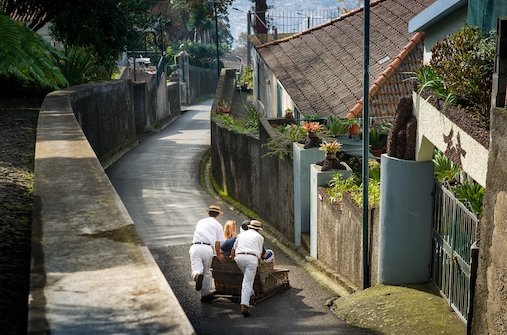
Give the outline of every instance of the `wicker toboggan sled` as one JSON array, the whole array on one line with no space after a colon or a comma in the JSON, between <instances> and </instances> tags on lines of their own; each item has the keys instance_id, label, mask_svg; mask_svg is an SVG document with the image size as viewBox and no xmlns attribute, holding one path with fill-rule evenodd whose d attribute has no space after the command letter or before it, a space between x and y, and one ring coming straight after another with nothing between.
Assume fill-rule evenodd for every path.
<instances>
[{"instance_id":1,"label":"wicker toboggan sled","mask_svg":"<svg viewBox=\"0 0 507 335\"><path fill-rule=\"evenodd\" d=\"M289 270L274 267L274 262L261 262L258 267L254 283L254 291L255 293L250 302L252 304L259 302L289 288L289 280L288 276ZM243 274L233 259L226 257L226 262L222 263L214 256L212 263L212 274L215 284L216 295L221 295L237 297L241 295L241 286L243 278Z\"/></svg>"}]
</instances>

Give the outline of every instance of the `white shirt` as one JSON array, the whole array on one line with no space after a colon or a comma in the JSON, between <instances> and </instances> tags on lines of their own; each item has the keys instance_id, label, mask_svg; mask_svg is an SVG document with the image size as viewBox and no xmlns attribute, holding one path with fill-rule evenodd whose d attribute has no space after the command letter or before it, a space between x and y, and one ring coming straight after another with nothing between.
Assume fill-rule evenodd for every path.
<instances>
[{"instance_id":1,"label":"white shirt","mask_svg":"<svg viewBox=\"0 0 507 335\"><path fill-rule=\"evenodd\" d=\"M194 233L193 239L193 243L198 242L205 243L209 243L214 249L216 241L221 243L225 241L223 234L223 227L215 218L211 217L207 217L198 221Z\"/></svg>"},{"instance_id":2,"label":"white shirt","mask_svg":"<svg viewBox=\"0 0 507 335\"><path fill-rule=\"evenodd\" d=\"M246 231L239 233L234 244L235 254L246 253L251 253L255 254L258 258L261 256L263 248L264 241L264 237L255 230L253 229L249 229Z\"/></svg>"}]
</instances>

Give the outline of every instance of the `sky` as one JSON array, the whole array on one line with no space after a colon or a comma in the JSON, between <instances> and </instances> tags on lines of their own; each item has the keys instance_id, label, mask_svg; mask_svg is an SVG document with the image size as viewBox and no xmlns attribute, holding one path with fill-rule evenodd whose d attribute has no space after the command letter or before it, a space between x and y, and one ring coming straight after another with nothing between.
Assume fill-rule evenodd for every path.
<instances>
[{"instance_id":1,"label":"sky","mask_svg":"<svg viewBox=\"0 0 507 335\"><path fill-rule=\"evenodd\" d=\"M296 32L308 28L309 21L311 26L320 24L329 20L329 16L333 13L338 13L338 9L346 8L350 10L359 7L364 1L350 0L344 0L340 1L336 0L266 0L269 7L268 14L271 12L274 20L273 25L278 26L280 30L287 30L284 32ZM233 4L229 9L229 21L231 29L231 33L236 40L241 32L247 32L247 12L252 9L254 3L249 0L235 0ZM282 15L286 18L283 21L285 25L275 20Z\"/></svg>"}]
</instances>

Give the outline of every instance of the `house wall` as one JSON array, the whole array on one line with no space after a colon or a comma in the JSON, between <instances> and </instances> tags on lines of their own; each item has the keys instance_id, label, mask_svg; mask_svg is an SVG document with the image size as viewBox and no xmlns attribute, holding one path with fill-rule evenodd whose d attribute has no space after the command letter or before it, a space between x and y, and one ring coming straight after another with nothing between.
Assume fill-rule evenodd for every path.
<instances>
[{"instance_id":1,"label":"house wall","mask_svg":"<svg viewBox=\"0 0 507 335\"><path fill-rule=\"evenodd\" d=\"M279 84L282 88L282 118L284 115L284 111L288 108L295 110L295 104L271 70L266 66L259 54L253 51L253 69L258 69L259 64L264 64L263 66L267 79L267 83L264 87L266 91L266 103L264 104L259 101L259 91L261 88L258 81L259 80L257 71L253 71L254 81L254 105L257 110L261 112L264 117L269 118L274 118L278 116L278 96L277 87Z\"/></svg>"},{"instance_id":2,"label":"house wall","mask_svg":"<svg viewBox=\"0 0 507 335\"><path fill-rule=\"evenodd\" d=\"M261 58L257 53L254 53L253 64L254 96L254 106L256 110L260 112L263 117L271 117L272 113L272 106L270 105L271 87L271 81L274 77L269 69ZM275 117L276 115L276 108L275 110Z\"/></svg>"},{"instance_id":3,"label":"house wall","mask_svg":"<svg viewBox=\"0 0 507 335\"><path fill-rule=\"evenodd\" d=\"M440 21L429 28L425 31L424 42L424 63L428 65L431 58L431 49L437 42L442 40L442 38L458 31L463 27L463 23L467 21L467 10L468 6L463 6L457 10L453 13L449 15L443 20Z\"/></svg>"}]
</instances>

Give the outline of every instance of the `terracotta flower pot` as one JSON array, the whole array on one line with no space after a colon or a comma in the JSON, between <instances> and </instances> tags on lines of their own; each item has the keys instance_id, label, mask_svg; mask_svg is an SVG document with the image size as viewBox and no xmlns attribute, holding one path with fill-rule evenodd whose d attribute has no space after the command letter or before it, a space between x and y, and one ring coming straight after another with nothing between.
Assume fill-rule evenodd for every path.
<instances>
[{"instance_id":1,"label":"terracotta flower pot","mask_svg":"<svg viewBox=\"0 0 507 335\"><path fill-rule=\"evenodd\" d=\"M355 135L359 133L359 126L358 124L355 124L351 125L348 129L349 134Z\"/></svg>"}]
</instances>

